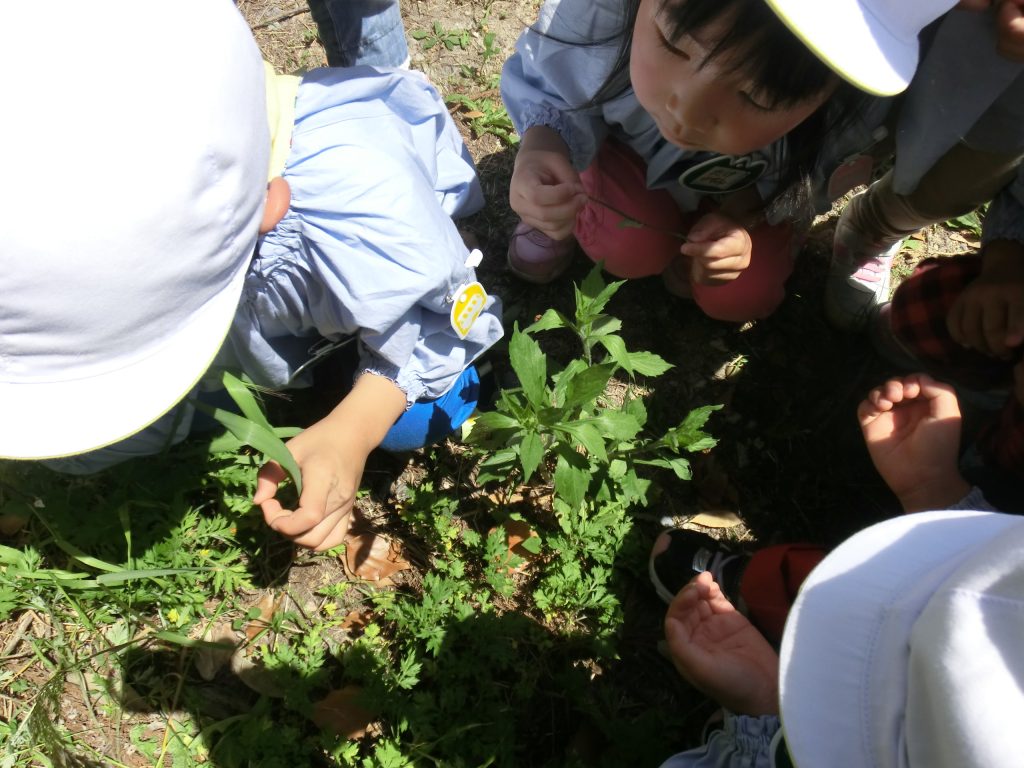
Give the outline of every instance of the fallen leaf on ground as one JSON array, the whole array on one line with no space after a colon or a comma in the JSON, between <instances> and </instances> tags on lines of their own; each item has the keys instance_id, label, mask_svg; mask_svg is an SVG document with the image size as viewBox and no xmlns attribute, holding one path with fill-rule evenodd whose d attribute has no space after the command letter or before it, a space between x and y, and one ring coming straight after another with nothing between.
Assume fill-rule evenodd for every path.
<instances>
[{"instance_id":1,"label":"fallen leaf on ground","mask_svg":"<svg viewBox=\"0 0 1024 768\"><path fill-rule=\"evenodd\" d=\"M200 676L207 681L213 680L221 669L228 664L237 644L237 639L229 621L221 620L214 624L206 635L204 639L212 643L222 644L224 647L219 648L207 645L199 646L194 656L194 664Z\"/></svg>"},{"instance_id":2,"label":"fallen leaf on ground","mask_svg":"<svg viewBox=\"0 0 1024 768\"><path fill-rule=\"evenodd\" d=\"M342 630L350 631L364 628L370 621L372 616L372 612L365 610L353 610L347 614L345 618L340 625Z\"/></svg>"},{"instance_id":3,"label":"fallen leaf on ground","mask_svg":"<svg viewBox=\"0 0 1024 768\"><path fill-rule=\"evenodd\" d=\"M354 533L350 532L345 537L345 549L342 559L345 568L353 577L369 581L390 583L390 577L398 572L412 567L404 558L401 547L398 543L379 534L371 532Z\"/></svg>"},{"instance_id":4,"label":"fallen leaf on ground","mask_svg":"<svg viewBox=\"0 0 1024 768\"><path fill-rule=\"evenodd\" d=\"M728 528L737 526L743 524L743 521L738 517L736 513L730 510L712 510L699 513L687 519L686 523L691 523L708 528Z\"/></svg>"},{"instance_id":5,"label":"fallen leaf on ground","mask_svg":"<svg viewBox=\"0 0 1024 768\"><path fill-rule=\"evenodd\" d=\"M272 592L268 592L254 607L259 608L259 616L246 624L245 629L245 633L247 640L251 642L261 632L270 627L270 622L280 603L281 599L281 595L277 595Z\"/></svg>"},{"instance_id":6,"label":"fallen leaf on ground","mask_svg":"<svg viewBox=\"0 0 1024 768\"><path fill-rule=\"evenodd\" d=\"M375 717L358 702L362 692L358 686L350 685L330 692L321 700L313 704L311 719L320 729L351 739L358 739L365 735L368 727Z\"/></svg>"},{"instance_id":7,"label":"fallen leaf on ground","mask_svg":"<svg viewBox=\"0 0 1024 768\"><path fill-rule=\"evenodd\" d=\"M522 559L517 566L508 568L509 573L519 572L539 557L539 552L531 551L539 542L539 537L526 521L511 519L506 521L501 525L505 533L508 550L508 554L505 558L506 563L512 560L512 556L516 556ZM533 539L537 540L534 545L526 543ZM490 529L489 534L494 532L498 527Z\"/></svg>"}]
</instances>

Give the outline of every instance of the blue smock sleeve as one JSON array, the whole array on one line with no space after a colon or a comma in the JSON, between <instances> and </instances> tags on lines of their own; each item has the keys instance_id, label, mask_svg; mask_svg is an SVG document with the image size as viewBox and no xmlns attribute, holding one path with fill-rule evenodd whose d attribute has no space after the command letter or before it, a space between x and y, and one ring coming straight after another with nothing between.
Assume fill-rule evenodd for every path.
<instances>
[{"instance_id":1,"label":"blue smock sleeve","mask_svg":"<svg viewBox=\"0 0 1024 768\"><path fill-rule=\"evenodd\" d=\"M500 95L520 136L535 125L544 125L558 132L569 147L573 164L579 171L588 166L608 132L609 127L599 108L580 109L598 90L611 70L617 55L624 23L622 3L618 0L548 0L541 8L537 22L522 33L515 45L515 51L503 66Z\"/></svg>"},{"instance_id":2,"label":"blue smock sleeve","mask_svg":"<svg viewBox=\"0 0 1024 768\"><path fill-rule=\"evenodd\" d=\"M662 764L660 768L774 768L773 753L777 746L776 742L781 738L779 717L770 715L758 716L736 715L726 711L722 728L711 732L702 746L672 756Z\"/></svg>"}]
</instances>

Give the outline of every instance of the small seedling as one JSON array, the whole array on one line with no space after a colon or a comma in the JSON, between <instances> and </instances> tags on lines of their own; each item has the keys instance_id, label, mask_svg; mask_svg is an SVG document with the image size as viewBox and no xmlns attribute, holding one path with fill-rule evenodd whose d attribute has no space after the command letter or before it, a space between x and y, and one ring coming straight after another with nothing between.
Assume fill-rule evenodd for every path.
<instances>
[{"instance_id":1,"label":"small seedling","mask_svg":"<svg viewBox=\"0 0 1024 768\"><path fill-rule=\"evenodd\" d=\"M439 21L435 21L431 30L417 29L411 31L410 36L417 41L421 41L423 50L428 50L438 45L443 45L448 51L457 48L464 49L468 47L470 39L469 30L461 29L446 30Z\"/></svg>"}]
</instances>

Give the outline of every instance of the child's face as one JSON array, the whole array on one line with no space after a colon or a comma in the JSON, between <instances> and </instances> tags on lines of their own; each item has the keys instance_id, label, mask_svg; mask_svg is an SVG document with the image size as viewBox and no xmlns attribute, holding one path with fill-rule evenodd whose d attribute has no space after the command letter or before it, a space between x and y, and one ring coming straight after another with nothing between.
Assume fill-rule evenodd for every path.
<instances>
[{"instance_id":1,"label":"child's face","mask_svg":"<svg viewBox=\"0 0 1024 768\"><path fill-rule=\"evenodd\" d=\"M685 149L710 151L730 155L742 155L766 146L783 136L812 114L831 94L831 88L798 105L770 108L740 73L730 72L728 52L707 62L708 53L722 34L718 23L710 24L694 36L687 35L670 43L671 24L660 10L663 0L641 0L634 29L630 60L630 77L639 103L654 119L662 135L670 142Z\"/></svg>"}]
</instances>

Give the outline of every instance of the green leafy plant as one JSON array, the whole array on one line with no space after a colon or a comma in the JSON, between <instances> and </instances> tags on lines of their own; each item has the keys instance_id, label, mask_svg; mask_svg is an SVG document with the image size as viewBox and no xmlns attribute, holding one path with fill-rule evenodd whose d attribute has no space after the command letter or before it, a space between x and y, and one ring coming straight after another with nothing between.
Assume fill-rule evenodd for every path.
<instances>
[{"instance_id":1,"label":"green leafy plant","mask_svg":"<svg viewBox=\"0 0 1024 768\"><path fill-rule=\"evenodd\" d=\"M510 145L516 145L519 140L511 120L505 108L500 101L487 96L473 97L459 93L451 93L446 98L446 103L460 108L459 115L468 122L474 136L479 137L486 134L491 134Z\"/></svg>"},{"instance_id":2,"label":"green leafy plant","mask_svg":"<svg viewBox=\"0 0 1024 768\"><path fill-rule=\"evenodd\" d=\"M434 21L431 29L412 29L409 34L413 39L421 42L423 50L428 50L438 45L443 45L448 51L457 48L464 49L468 47L470 39L469 30L461 29L446 30L440 21Z\"/></svg>"},{"instance_id":3,"label":"green leafy plant","mask_svg":"<svg viewBox=\"0 0 1024 768\"><path fill-rule=\"evenodd\" d=\"M487 452L480 465L479 483L513 477L526 484L536 473L553 486L555 497L568 510L611 504L628 506L645 502L649 482L639 474L642 466L669 469L681 480L691 479L687 453L710 449L716 442L702 430L711 413L722 406L706 406L692 411L680 424L657 435L647 430L647 409L631 386L617 399L605 392L611 379L620 372L632 379L637 376L658 377L672 366L654 353L628 350L620 334L621 322L602 311L622 283L605 284L597 266L576 290L575 317L569 318L555 310L549 310L523 332L516 327L509 345L510 361L521 387L503 391L493 411L479 416L468 441ZM532 335L557 328L574 332L582 347L582 354L560 369L549 372L552 364Z\"/></svg>"}]
</instances>

